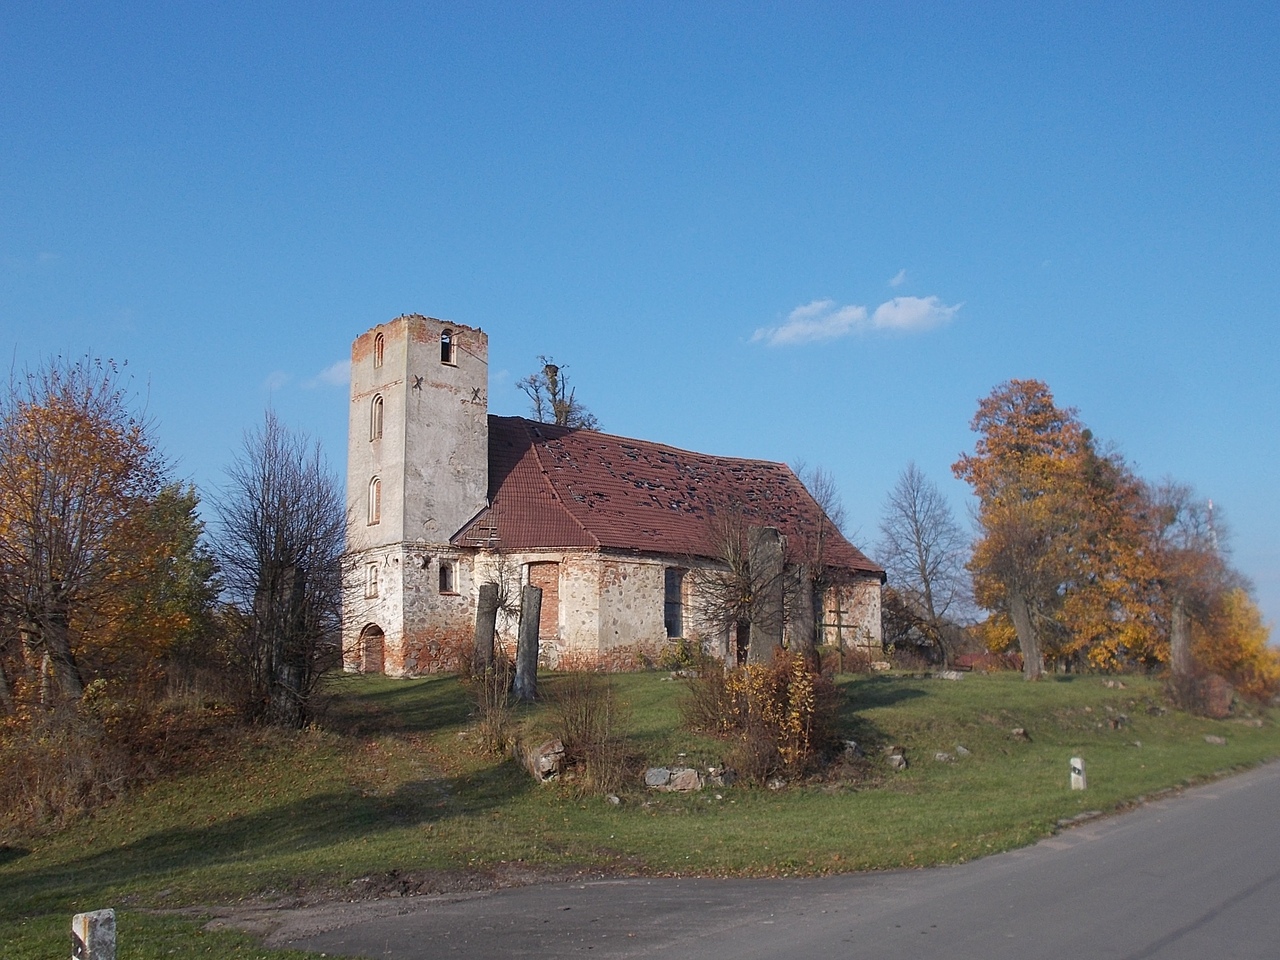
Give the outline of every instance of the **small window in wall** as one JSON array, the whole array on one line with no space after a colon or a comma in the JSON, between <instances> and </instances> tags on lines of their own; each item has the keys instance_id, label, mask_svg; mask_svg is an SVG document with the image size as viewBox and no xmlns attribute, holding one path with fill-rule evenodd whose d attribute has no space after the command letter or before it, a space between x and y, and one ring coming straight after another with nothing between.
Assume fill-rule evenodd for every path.
<instances>
[{"instance_id":1,"label":"small window in wall","mask_svg":"<svg viewBox=\"0 0 1280 960\"><path fill-rule=\"evenodd\" d=\"M380 478L375 477L370 481L368 495L368 523L372 525L380 522L381 502L381 483Z\"/></svg>"},{"instance_id":2,"label":"small window in wall","mask_svg":"<svg viewBox=\"0 0 1280 960\"><path fill-rule=\"evenodd\" d=\"M441 362L445 364L456 365L456 345L453 332L447 329L441 332L440 342Z\"/></svg>"},{"instance_id":3,"label":"small window in wall","mask_svg":"<svg viewBox=\"0 0 1280 960\"><path fill-rule=\"evenodd\" d=\"M366 566L365 594L366 598L373 598L379 596L379 572L377 563L371 563Z\"/></svg>"},{"instance_id":4,"label":"small window in wall","mask_svg":"<svg viewBox=\"0 0 1280 960\"><path fill-rule=\"evenodd\" d=\"M381 395L374 396L371 406L370 441L381 439L383 435L383 419L384 401Z\"/></svg>"},{"instance_id":5,"label":"small window in wall","mask_svg":"<svg viewBox=\"0 0 1280 960\"><path fill-rule=\"evenodd\" d=\"M664 619L666 634L668 638L680 638L684 636L683 613L683 584L686 571L680 568L666 568L664 579Z\"/></svg>"},{"instance_id":6,"label":"small window in wall","mask_svg":"<svg viewBox=\"0 0 1280 960\"><path fill-rule=\"evenodd\" d=\"M373 359L375 368L379 368L383 365L385 346L385 339L382 333L375 334L374 342Z\"/></svg>"},{"instance_id":7,"label":"small window in wall","mask_svg":"<svg viewBox=\"0 0 1280 960\"><path fill-rule=\"evenodd\" d=\"M453 563L448 561L441 561L439 565L439 592L442 594L451 594L456 593L455 572Z\"/></svg>"}]
</instances>

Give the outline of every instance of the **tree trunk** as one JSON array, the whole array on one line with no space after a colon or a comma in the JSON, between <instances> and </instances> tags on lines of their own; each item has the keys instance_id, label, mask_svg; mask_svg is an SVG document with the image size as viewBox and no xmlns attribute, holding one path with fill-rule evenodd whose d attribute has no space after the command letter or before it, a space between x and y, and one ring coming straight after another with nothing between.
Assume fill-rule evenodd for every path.
<instances>
[{"instance_id":1,"label":"tree trunk","mask_svg":"<svg viewBox=\"0 0 1280 960\"><path fill-rule=\"evenodd\" d=\"M542 595L541 588L531 585L523 587L517 647L514 691L517 699L528 702L535 700L537 696L537 665L539 650L539 629Z\"/></svg>"},{"instance_id":2,"label":"tree trunk","mask_svg":"<svg viewBox=\"0 0 1280 960\"><path fill-rule=\"evenodd\" d=\"M1191 649L1190 624L1186 611L1184 597L1179 593L1173 599L1170 627L1170 664L1173 677L1177 679L1189 677L1194 673L1194 662Z\"/></svg>"},{"instance_id":3,"label":"tree trunk","mask_svg":"<svg viewBox=\"0 0 1280 960\"><path fill-rule=\"evenodd\" d=\"M11 690L11 684L3 662L0 662L0 705L6 715L14 712L15 706Z\"/></svg>"},{"instance_id":4,"label":"tree trunk","mask_svg":"<svg viewBox=\"0 0 1280 960\"><path fill-rule=\"evenodd\" d=\"M493 666L494 656L494 645L498 607L498 584L489 582L480 585L478 596L476 622L473 645L472 670L474 675L480 675Z\"/></svg>"},{"instance_id":5,"label":"tree trunk","mask_svg":"<svg viewBox=\"0 0 1280 960\"><path fill-rule=\"evenodd\" d=\"M1043 665L1039 646L1026 597L1020 589L1011 589L1009 597L1010 615L1016 630L1023 659L1024 678L1028 680L1037 680L1043 675Z\"/></svg>"},{"instance_id":6,"label":"tree trunk","mask_svg":"<svg viewBox=\"0 0 1280 960\"><path fill-rule=\"evenodd\" d=\"M768 664L773 662L775 651L781 647L784 620L783 587L784 566L782 537L775 527L752 527L749 532L749 567L753 586L748 657L750 663Z\"/></svg>"},{"instance_id":7,"label":"tree trunk","mask_svg":"<svg viewBox=\"0 0 1280 960\"><path fill-rule=\"evenodd\" d=\"M64 604L54 601L40 624L40 633L61 695L66 699L79 700L83 694L83 680L70 646L69 612Z\"/></svg>"}]
</instances>

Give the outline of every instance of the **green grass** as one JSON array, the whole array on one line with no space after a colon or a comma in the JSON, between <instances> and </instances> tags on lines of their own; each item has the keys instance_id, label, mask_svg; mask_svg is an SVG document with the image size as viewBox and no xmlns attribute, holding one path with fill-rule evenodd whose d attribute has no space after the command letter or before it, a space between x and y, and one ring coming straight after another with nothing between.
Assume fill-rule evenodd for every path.
<instances>
[{"instance_id":1,"label":"green grass","mask_svg":"<svg viewBox=\"0 0 1280 960\"><path fill-rule=\"evenodd\" d=\"M412 681L343 677L332 686L333 702L324 728L295 734L255 730L232 740L202 769L151 786L65 831L0 848L0 952L7 960L64 956L71 913L111 905L118 909L123 958L193 956L218 958L306 956L262 950L240 934L199 932L191 921L147 912L153 908L367 889L432 890L454 883L532 870L704 875L795 875L957 862L1032 842L1082 811L1119 809L1141 797L1280 755L1280 730L1269 715L1260 726L1162 712L1158 682L1126 678L1126 689L1107 688L1098 676L1059 677L1028 685L1016 676L969 676L960 682L882 676L842 680L848 701L841 728L867 746L869 757L859 779L792 785L780 792L737 787L684 795L627 792L620 807L561 786L537 786L512 763L473 747L468 692L452 677ZM678 729L679 684L651 672L616 677L633 748L651 763L708 765L720 759L720 744ZM1075 793L1068 788L1068 759L1085 758L1090 790ZM882 761L881 746L904 745L911 766L895 773ZM537 706L518 716L531 738L546 730L547 711ZM951 763L937 762L935 752L955 753L959 744L971 752ZM1226 737L1225 747L1205 743L1206 733ZM1015 726L1027 729L1029 742L1010 735Z\"/></svg>"}]
</instances>

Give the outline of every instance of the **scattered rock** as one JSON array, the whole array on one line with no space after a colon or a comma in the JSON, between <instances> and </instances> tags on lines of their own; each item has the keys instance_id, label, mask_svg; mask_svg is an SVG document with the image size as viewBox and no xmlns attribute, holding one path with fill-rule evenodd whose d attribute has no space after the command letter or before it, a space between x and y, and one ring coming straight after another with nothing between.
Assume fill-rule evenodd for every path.
<instances>
[{"instance_id":1,"label":"scattered rock","mask_svg":"<svg viewBox=\"0 0 1280 960\"><path fill-rule=\"evenodd\" d=\"M1168 711L1167 708L1157 704L1152 704L1147 707L1148 716L1162 716L1166 715Z\"/></svg>"},{"instance_id":2,"label":"scattered rock","mask_svg":"<svg viewBox=\"0 0 1280 960\"><path fill-rule=\"evenodd\" d=\"M1264 724L1262 719L1258 718L1238 718L1233 722L1252 728L1262 728Z\"/></svg>"},{"instance_id":3,"label":"scattered rock","mask_svg":"<svg viewBox=\"0 0 1280 960\"><path fill-rule=\"evenodd\" d=\"M900 753L894 753L889 755L888 760L889 766L895 770L903 770L907 768L908 762L904 754Z\"/></svg>"},{"instance_id":4,"label":"scattered rock","mask_svg":"<svg viewBox=\"0 0 1280 960\"><path fill-rule=\"evenodd\" d=\"M697 770L690 768L672 769L671 778L665 789L675 792L689 792L703 789L703 781Z\"/></svg>"},{"instance_id":5,"label":"scattered rock","mask_svg":"<svg viewBox=\"0 0 1280 960\"><path fill-rule=\"evenodd\" d=\"M646 787L653 788L658 788L665 787L669 782L671 778L671 772L668 768L662 767L653 767L646 770L644 776L644 783Z\"/></svg>"},{"instance_id":6,"label":"scattered rock","mask_svg":"<svg viewBox=\"0 0 1280 960\"><path fill-rule=\"evenodd\" d=\"M1142 743L1139 739L1132 742L1133 747L1141 749Z\"/></svg>"},{"instance_id":7,"label":"scattered rock","mask_svg":"<svg viewBox=\"0 0 1280 960\"><path fill-rule=\"evenodd\" d=\"M1017 727L1010 731L1011 735L1014 739L1029 742L1031 739L1026 729L1022 727Z\"/></svg>"},{"instance_id":8,"label":"scattered rock","mask_svg":"<svg viewBox=\"0 0 1280 960\"><path fill-rule=\"evenodd\" d=\"M942 680L955 681L963 680L965 676L963 672L955 670L942 670L933 674L934 678Z\"/></svg>"},{"instance_id":9,"label":"scattered rock","mask_svg":"<svg viewBox=\"0 0 1280 960\"><path fill-rule=\"evenodd\" d=\"M535 778L542 782L546 782L557 778L563 769L565 749L563 743L558 738L544 742L526 753L526 767Z\"/></svg>"},{"instance_id":10,"label":"scattered rock","mask_svg":"<svg viewBox=\"0 0 1280 960\"><path fill-rule=\"evenodd\" d=\"M967 757L971 755L971 751L964 746L957 743L955 750L956 755L960 757Z\"/></svg>"},{"instance_id":11,"label":"scattered rock","mask_svg":"<svg viewBox=\"0 0 1280 960\"><path fill-rule=\"evenodd\" d=\"M1129 721L1127 715L1123 714L1119 714L1114 717L1108 718L1107 723L1110 729L1117 730L1127 726Z\"/></svg>"},{"instance_id":12,"label":"scattered rock","mask_svg":"<svg viewBox=\"0 0 1280 960\"><path fill-rule=\"evenodd\" d=\"M605 798L609 804L613 806L621 806L621 798L614 794L610 794Z\"/></svg>"},{"instance_id":13,"label":"scattered rock","mask_svg":"<svg viewBox=\"0 0 1280 960\"><path fill-rule=\"evenodd\" d=\"M772 778L767 783L767 787L772 791L777 791L782 789L786 786L786 782L780 778Z\"/></svg>"},{"instance_id":14,"label":"scattered rock","mask_svg":"<svg viewBox=\"0 0 1280 960\"><path fill-rule=\"evenodd\" d=\"M1205 735L1204 740L1206 743L1212 745L1225 746L1227 742L1225 738L1215 735Z\"/></svg>"},{"instance_id":15,"label":"scattered rock","mask_svg":"<svg viewBox=\"0 0 1280 960\"><path fill-rule=\"evenodd\" d=\"M1103 681L1103 686L1112 689L1126 689L1126 685L1123 681L1107 679Z\"/></svg>"},{"instance_id":16,"label":"scattered rock","mask_svg":"<svg viewBox=\"0 0 1280 960\"><path fill-rule=\"evenodd\" d=\"M954 763L956 759L955 755L947 752L937 752L934 756L935 761L946 763Z\"/></svg>"},{"instance_id":17,"label":"scattered rock","mask_svg":"<svg viewBox=\"0 0 1280 960\"><path fill-rule=\"evenodd\" d=\"M843 756L846 761L852 761L866 756L861 746L856 741L850 740L844 741Z\"/></svg>"},{"instance_id":18,"label":"scattered rock","mask_svg":"<svg viewBox=\"0 0 1280 960\"><path fill-rule=\"evenodd\" d=\"M644 785L649 788L669 792L690 792L703 789L703 780L696 769L688 768L677 768L653 767L646 770L644 776Z\"/></svg>"}]
</instances>

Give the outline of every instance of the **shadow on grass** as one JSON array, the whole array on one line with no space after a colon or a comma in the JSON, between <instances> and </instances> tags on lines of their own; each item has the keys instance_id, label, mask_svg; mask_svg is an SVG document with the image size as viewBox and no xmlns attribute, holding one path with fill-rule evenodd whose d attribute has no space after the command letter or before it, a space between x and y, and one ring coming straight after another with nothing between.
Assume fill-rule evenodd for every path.
<instances>
[{"instance_id":1,"label":"shadow on grass","mask_svg":"<svg viewBox=\"0 0 1280 960\"><path fill-rule=\"evenodd\" d=\"M27 856L31 853L30 849L22 847L18 847L0 846L0 867Z\"/></svg>"},{"instance_id":2,"label":"shadow on grass","mask_svg":"<svg viewBox=\"0 0 1280 960\"><path fill-rule=\"evenodd\" d=\"M880 677L872 676L852 680L840 684L850 710L854 711L895 705L910 700L927 696L926 692L912 685L913 681L892 677Z\"/></svg>"},{"instance_id":3,"label":"shadow on grass","mask_svg":"<svg viewBox=\"0 0 1280 960\"><path fill-rule=\"evenodd\" d=\"M175 827L154 832L115 847L33 870L17 869L0 878L0 899L11 914L43 912L97 899L123 884L161 886L167 878L240 862L247 877L262 876L264 883L278 883L276 858L293 856L339 844L371 838L387 831L442 822L454 817L479 815L507 804L534 785L511 764L501 764L466 777L432 779L405 784L388 795L369 794L356 789L323 793L205 826Z\"/></svg>"},{"instance_id":4,"label":"shadow on grass","mask_svg":"<svg viewBox=\"0 0 1280 960\"><path fill-rule=\"evenodd\" d=\"M382 733L423 733L466 723L474 707L470 689L456 675L442 675L413 680L336 675L325 686L330 698L323 720L326 727L347 735L358 736Z\"/></svg>"}]
</instances>

